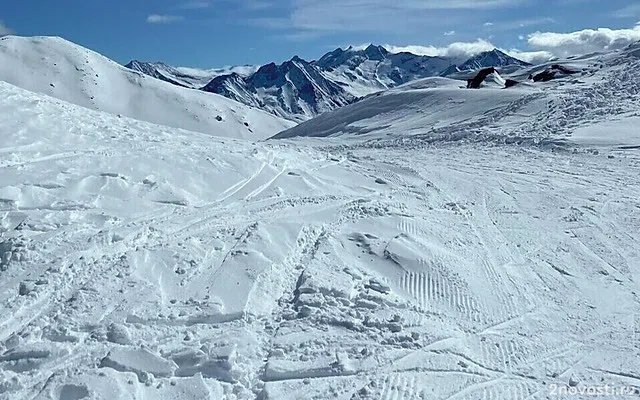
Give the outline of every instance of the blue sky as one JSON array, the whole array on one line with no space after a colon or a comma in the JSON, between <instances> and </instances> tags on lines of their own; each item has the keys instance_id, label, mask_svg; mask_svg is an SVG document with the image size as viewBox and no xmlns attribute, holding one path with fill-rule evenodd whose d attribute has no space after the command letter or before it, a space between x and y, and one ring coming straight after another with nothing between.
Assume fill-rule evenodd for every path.
<instances>
[{"instance_id":1,"label":"blue sky","mask_svg":"<svg viewBox=\"0 0 640 400\"><path fill-rule=\"evenodd\" d=\"M134 58L147 61L164 61L173 65L205 68L243 64L261 64L272 61L281 62L296 54L307 59L313 59L334 48L351 44L374 43L408 48L427 54L471 53L494 45L502 49L525 51L523 58L530 58L541 52L557 54L566 54L612 47L640 38L640 5L637 1L621 0L270 0L118 0L102 1L58 0L54 1L32 0L12 1L6 0L0 10L0 34L13 32L20 35L57 35L97 51L121 63L125 63Z\"/></svg>"}]
</instances>

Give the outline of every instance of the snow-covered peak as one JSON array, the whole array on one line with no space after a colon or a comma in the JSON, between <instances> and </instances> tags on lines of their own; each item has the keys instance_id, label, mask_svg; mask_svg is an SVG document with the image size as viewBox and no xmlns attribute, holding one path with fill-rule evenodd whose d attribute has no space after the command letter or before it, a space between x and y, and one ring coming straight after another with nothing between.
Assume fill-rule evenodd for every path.
<instances>
[{"instance_id":1,"label":"snow-covered peak","mask_svg":"<svg viewBox=\"0 0 640 400\"><path fill-rule=\"evenodd\" d=\"M324 55L317 61L314 64L323 69L330 70L342 66L356 66L367 60L382 61L390 54L383 46L370 44L365 48L356 49L352 46L350 46L345 50L338 48Z\"/></svg>"},{"instance_id":2,"label":"snow-covered peak","mask_svg":"<svg viewBox=\"0 0 640 400\"><path fill-rule=\"evenodd\" d=\"M253 73L257 70L258 66L247 65L208 69L205 70L201 69L185 67L174 67L163 62L145 62L137 60L133 60L124 66L126 67L179 86L199 89L208 84L214 78L218 76L236 73L242 76L247 76Z\"/></svg>"},{"instance_id":3,"label":"snow-covered peak","mask_svg":"<svg viewBox=\"0 0 640 400\"><path fill-rule=\"evenodd\" d=\"M296 55L289 60L279 65L273 62L263 65L254 73L245 77L235 74L230 74L216 77L202 89L206 91L220 94L249 105L259 107L272 113L294 121L306 120L324 112L346 105L353 101L355 97L348 93L340 86L326 77L319 68Z\"/></svg>"},{"instance_id":4,"label":"snow-covered peak","mask_svg":"<svg viewBox=\"0 0 640 400\"><path fill-rule=\"evenodd\" d=\"M176 70L184 74L194 77L198 77L204 80L209 80L216 76L234 73L243 76L247 76L255 72L260 66L246 64L248 65L244 65L226 66L221 68L203 69L188 67L175 67Z\"/></svg>"},{"instance_id":5,"label":"snow-covered peak","mask_svg":"<svg viewBox=\"0 0 640 400\"><path fill-rule=\"evenodd\" d=\"M364 54L371 60L375 60L380 61L386 58L387 54L389 54L389 52L383 46L370 44L366 49L365 47Z\"/></svg>"},{"instance_id":6,"label":"snow-covered peak","mask_svg":"<svg viewBox=\"0 0 640 400\"><path fill-rule=\"evenodd\" d=\"M530 64L513 57L497 49L490 50L492 51L483 52L472 57L458 67L461 71L468 70L473 70L488 67L492 67L509 66L513 65L518 66L529 66Z\"/></svg>"}]
</instances>

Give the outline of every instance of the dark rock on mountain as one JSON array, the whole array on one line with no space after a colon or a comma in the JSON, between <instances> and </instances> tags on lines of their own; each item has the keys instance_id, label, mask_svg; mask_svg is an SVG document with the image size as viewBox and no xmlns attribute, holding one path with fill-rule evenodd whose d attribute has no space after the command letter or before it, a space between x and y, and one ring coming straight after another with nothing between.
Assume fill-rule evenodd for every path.
<instances>
[{"instance_id":1,"label":"dark rock on mountain","mask_svg":"<svg viewBox=\"0 0 640 400\"><path fill-rule=\"evenodd\" d=\"M477 89L480 88L481 83L485 80L487 76L496 72L496 69L493 67L489 67L491 68L486 68L479 71L476 76L472 79L468 79L467 82L467 88Z\"/></svg>"}]
</instances>

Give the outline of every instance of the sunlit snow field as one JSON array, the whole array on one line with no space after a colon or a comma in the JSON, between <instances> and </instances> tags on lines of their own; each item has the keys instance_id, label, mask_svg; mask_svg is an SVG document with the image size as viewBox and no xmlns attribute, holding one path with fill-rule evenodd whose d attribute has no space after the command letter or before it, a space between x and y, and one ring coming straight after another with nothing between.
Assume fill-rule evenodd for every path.
<instances>
[{"instance_id":1,"label":"sunlit snow field","mask_svg":"<svg viewBox=\"0 0 640 400\"><path fill-rule=\"evenodd\" d=\"M224 122L198 123L193 132L163 125L158 115L112 108L115 103L83 109L81 91L70 84L67 102L0 81L0 399L18 399L539 399L554 398L550 387L640 387L640 139L637 128L640 111L639 49L572 61L584 73L547 84L462 91L460 81L438 78L419 81L368 98L280 133L276 139L263 140L292 124L211 94L201 94L226 113ZM171 103L184 89L153 80L154 93L166 93ZM34 91L47 93L49 81L43 78ZM125 73L106 63L104 73ZM244 117L259 136L250 136Z\"/></svg>"}]
</instances>

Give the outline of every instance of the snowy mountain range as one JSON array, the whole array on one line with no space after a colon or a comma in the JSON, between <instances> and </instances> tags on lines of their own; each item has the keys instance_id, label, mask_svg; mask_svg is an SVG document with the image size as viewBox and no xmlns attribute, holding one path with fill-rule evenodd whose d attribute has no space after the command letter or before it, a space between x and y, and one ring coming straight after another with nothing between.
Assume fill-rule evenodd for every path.
<instances>
[{"instance_id":1,"label":"snowy mountain range","mask_svg":"<svg viewBox=\"0 0 640 400\"><path fill-rule=\"evenodd\" d=\"M294 120L307 119L319 114L341 107L357 99L313 64L295 56L291 59L279 65L272 63L262 66L253 74L247 77L243 77L238 74L233 74L218 76L205 86L202 90L223 95L245 104L262 108L282 117Z\"/></svg>"},{"instance_id":2,"label":"snowy mountain range","mask_svg":"<svg viewBox=\"0 0 640 400\"><path fill-rule=\"evenodd\" d=\"M234 73L244 76L254 73L258 67L249 65L203 70L194 68L180 67L173 67L161 62L142 62L137 60L133 60L124 66L128 68L176 85L191 88L200 89L208 83L215 77L221 75L225 75Z\"/></svg>"},{"instance_id":3,"label":"snowy mountain range","mask_svg":"<svg viewBox=\"0 0 640 400\"><path fill-rule=\"evenodd\" d=\"M452 57L422 56L406 52L392 53L382 46L370 45L362 49L350 47L346 49L339 48L314 61L306 61L297 56L279 65L272 63L261 66L253 73L245 69L215 76L211 81L199 88L204 91L219 94L247 105L260 108L273 114L294 121L299 122L351 103L364 96L418 79L434 76L446 76L464 71L492 66L501 67L508 66L517 68L529 65L496 49L481 53L469 59ZM133 60L127 67L180 86L196 88L201 79L196 79L183 72L161 63L144 63Z\"/></svg>"}]
</instances>

